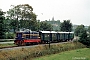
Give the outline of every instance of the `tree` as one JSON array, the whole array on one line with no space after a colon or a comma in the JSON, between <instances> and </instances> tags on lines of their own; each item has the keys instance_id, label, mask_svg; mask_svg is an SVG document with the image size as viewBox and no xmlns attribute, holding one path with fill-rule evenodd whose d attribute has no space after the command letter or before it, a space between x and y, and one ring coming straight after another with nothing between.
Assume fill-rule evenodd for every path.
<instances>
[{"instance_id":1,"label":"tree","mask_svg":"<svg viewBox=\"0 0 90 60\"><path fill-rule=\"evenodd\" d=\"M86 30L84 26L85 25L79 25L75 30L75 35L80 37L78 41L84 44L85 45L90 46L90 35L88 35Z\"/></svg>"},{"instance_id":2,"label":"tree","mask_svg":"<svg viewBox=\"0 0 90 60\"><path fill-rule=\"evenodd\" d=\"M78 36L80 37L79 42L80 42L87 46L90 46L90 35L88 35L86 30L84 28L83 32Z\"/></svg>"},{"instance_id":3,"label":"tree","mask_svg":"<svg viewBox=\"0 0 90 60\"><path fill-rule=\"evenodd\" d=\"M49 24L45 22L41 22L40 25L40 30L45 31L51 31L52 29L52 25Z\"/></svg>"},{"instance_id":4,"label":"tree","mask_svg":"<svg viewBox=\"0 0 90 60\"><path fill-rule=\"evenodd\" d=\"M4 15L3 17L4 13L0 8L0 39L3 39L5 36L5 30L4 19Z\"/></svg>"},{"instance_id":5,"label":"tree","mask_svg":"<svg viewBox=\"0 0 90 60\"><path fill-rule=\"evenodd\" d=\"M71 32L72 30L72 23L70 23L70 20L63 20L65 21L61 23L60 26L60 30L66 32Z\"/></svg>"},{"instance_id":6,"label":"tree","mask_svg":"<svg viewBox=\"0 0 90 60\"><path fill-rule=\"evenodd\" d=\"M35 19L37 18L36 14L32 13L30 22L29 23L30 29L33 31L38 31L38 21Z\"/></svg>"},{"instance_id":7,"label":"tree","mask_svg":"<svg viewBox=\"0 0 90 60\"><path fill-rule=\"evenodd\" d=\"M10 28L14 30L14 34L16 30L17 29L16 24L17 26L17 20L10 20Z\"/></svg>"},{"instance_id":8,"label":"tree","mask_svg":"<svg viewBox=\"0 0 90 60\"><path fill-rule=\"evenodd\" d=\"M36 18L36 14L32 12L34 11L33 10L32 6L31 6L28 4L23 4L21 5L13 6L13 8L9 9L8 13L7 11L9 19L12 20L16 20L15 23L17 25L11 27L16 27L15 30L19 30L21 28L28 28L32 30L36 30L32 28L31 27L35 24L37 24Z\"/></svg>"},{"instance_id":9,"label":"tree","mask_svg":"<svg viewBox=\"0 0 90 60\"><path fill-rule=\"evenodd\" d=\"M90 25L87 30L90 34Z\"/></svg>"},{"instance_id":10,"label":"tree","mask_svg":"<svg viewBox=\"0 0 90 60\"><path fill-rule=\"evenodd\" d=\"M80 36L85 30L85 29L84 25L79 25L75 30L75 34L76 36Z\"/></svg>"},{"instance_id":11,"label":"tree","mask_svg":"<svg viewBox=\"0 0 90 60\"><path fill-rule=\"evenodd\" d=\"M7 13L8 15L7 15L7 18L11 21L10 23L11 26L14 29L14 33L16 29L18 30L18 26L19 24L18 24L18 19L19 19L20 11L19 7L16 8L14 5L10 5L13 6L13 8L9 9L9 11L7 11ZM12 22L15 24L13 27ZM12 21L13 19L14 21ZM15 20L16 20L16 21ZM15 22L14 21L15 21ZM15 28L16 27L16 28Z\"/></svg>"},{"instance_id":12,"label":"tree","mask_svg":"<svg viewBox=\"0 0 90 60\"><path fill-rule=\"evenodd\" d=\"M5 31L8 32L10 31L10 27L9 23L10 25L10 21L7 17L7 19L4 19L4 21Z\"/></svg>"}]
</instances>

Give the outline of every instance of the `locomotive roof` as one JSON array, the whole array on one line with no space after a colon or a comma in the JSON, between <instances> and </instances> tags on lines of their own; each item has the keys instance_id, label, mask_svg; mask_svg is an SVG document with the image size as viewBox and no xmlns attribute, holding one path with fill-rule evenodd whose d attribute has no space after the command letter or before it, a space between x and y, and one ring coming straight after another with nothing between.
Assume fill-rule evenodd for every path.
<instances>
[{"instance_id":1,"label":"locomotive roof","mask_svg":"<svg viewBox=\"0 0 90 60\"><path fill-rule=\"evenodd\" d=\"M18 31L15 33L38 33L40 32L34 31Z\"/></svg>"}]
</instances>

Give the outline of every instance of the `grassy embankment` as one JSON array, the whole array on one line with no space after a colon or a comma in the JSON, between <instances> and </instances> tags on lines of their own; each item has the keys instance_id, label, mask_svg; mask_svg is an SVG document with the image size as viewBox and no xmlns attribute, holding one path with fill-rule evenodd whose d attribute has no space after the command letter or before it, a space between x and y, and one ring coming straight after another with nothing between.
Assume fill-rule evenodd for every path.
<instances>
[{"instance_id":1,"label":"grassy embankment","mask_svg":"<svg viewBox=\"0 0 90 60\"><path fill-rule=\"evenodd\" d=\"M84 48L82 49L78 49L70 51L63 52L56 54L49 55L41 57L39 57L32 60L90 60L90 48Z\"/></svg>"},{"instance_id":2,"label":"grassy embankment","mask_svg":"<svg viewBox=\"0 0 90 60\"><path fill-rule=\"evenodd\" d=\"M85 47L83 44L76 42L78 43L74 42L75 43L71 42L68 42L70 43L57 44L51 45L50 49L48 45L46 45L42 46L42 45L35 46L31 48L20 48L16 49L4 50L0 50L0 59L9 60L30 60L30 59L42 56L54 54L66 51L68 51L76 49L86 48Z\"/></svg>"}]
</instances>

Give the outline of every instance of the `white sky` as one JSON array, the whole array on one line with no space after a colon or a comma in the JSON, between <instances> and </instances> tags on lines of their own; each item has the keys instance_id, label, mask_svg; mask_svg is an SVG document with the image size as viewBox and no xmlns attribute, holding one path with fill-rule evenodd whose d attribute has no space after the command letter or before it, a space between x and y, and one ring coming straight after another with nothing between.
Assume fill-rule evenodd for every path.
<instances>
[{"instance_id":1,"label":"white sky","mask_svg":"<svg viewBox=\"0 0 90 60\"><path fill-rule=\"evenodd\" d=\"M78 25L82 24L86 25L90 25L90 0L0 0L0 8L4 11L8 11L11 7L9 6L13 5L24 4L28 4L33 7L34 11L34 14L35 12L37 16L38 14L37 19L44 20L49 20L50 19L51 20L53 16L55 20L60 20L62 23L63 20L67 20L70 19L73 24L78 24Z\"/></svg>"}]
</instances>

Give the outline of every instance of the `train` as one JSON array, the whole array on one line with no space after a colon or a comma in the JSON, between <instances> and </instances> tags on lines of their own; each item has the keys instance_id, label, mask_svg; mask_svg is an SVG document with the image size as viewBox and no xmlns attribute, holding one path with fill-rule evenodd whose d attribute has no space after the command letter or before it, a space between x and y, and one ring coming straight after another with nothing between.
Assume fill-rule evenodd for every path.
<instances>
[{"instance_id":1,"label":"train","mask_svg":"<svg viewBox=\"0 0 90 60\"><path fill-rule=\"evenodd\" d=\"M49 43L62 42L73 40L74 36L74 32L63 32L49 31L38 31L40 32L34 31L18 31L17 33L16 31L16 36L14 41L14 45L15 44L19 46L24 45L37 44L43 44L41 43L45 44L43 43Z\"/></svg>"}]
</instances>

